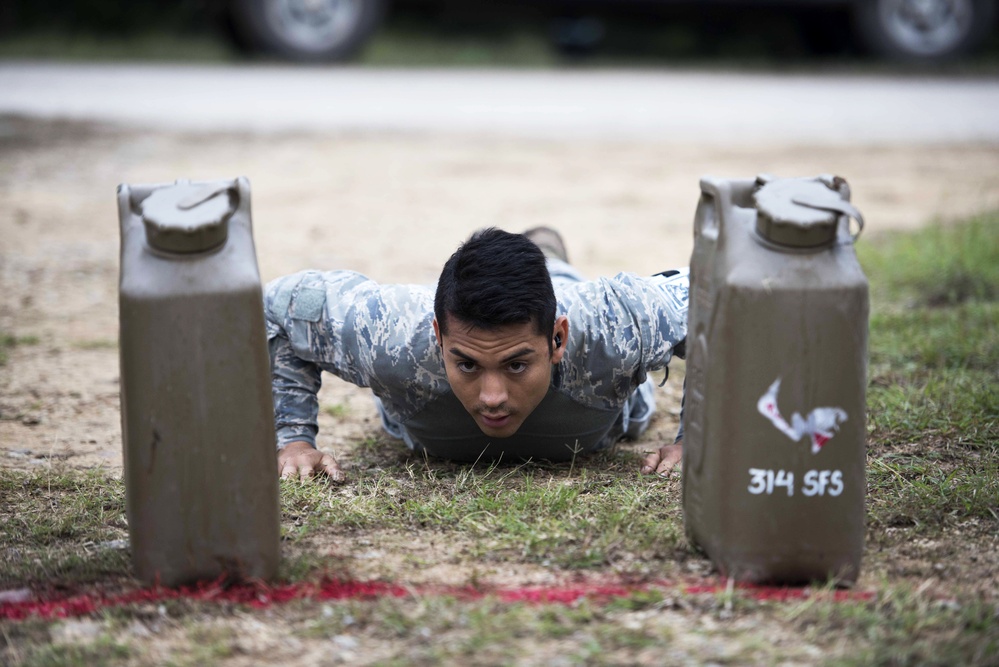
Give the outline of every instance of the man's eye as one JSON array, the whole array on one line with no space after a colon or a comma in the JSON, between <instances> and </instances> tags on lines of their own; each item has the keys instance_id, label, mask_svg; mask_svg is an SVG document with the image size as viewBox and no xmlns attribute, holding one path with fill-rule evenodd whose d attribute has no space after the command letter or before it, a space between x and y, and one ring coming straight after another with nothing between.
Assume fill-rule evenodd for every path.
<instances>
[{"instance_id":1,"label":"man's eye","mask_svg":"<svg viewBox=\"0 0 999 667\"><path fill-rule=\"evenodd\" d=\"M508 369L513 373L517 374L526 371L528 364L524 362L516 361L509 364Z\"/></svg>"},{"instance_id":2,"label":"man's eye","mask_svg":"<svg viewBox=\"0 0 999 667\"><path fill-rule=\"evenodd\" d=\"M476 367L475 363L468 361L460 361L455 365L459 370L463 372L468 373L474 372Z\"/></svg>"}]
</instances>

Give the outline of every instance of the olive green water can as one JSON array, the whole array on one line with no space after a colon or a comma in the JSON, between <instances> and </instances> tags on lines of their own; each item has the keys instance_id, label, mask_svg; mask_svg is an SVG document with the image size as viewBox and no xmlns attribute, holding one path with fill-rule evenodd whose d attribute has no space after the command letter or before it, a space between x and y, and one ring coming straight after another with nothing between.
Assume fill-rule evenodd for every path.
<instances>
[{"instance_id":1,"label":"olive green water can","mask_svg":"<svg viewBox=\"0 0 999 667\"><path fill-rule=\"evenodd\" d=\"M827 581L849 586L858 576L863 548L865 516L865 398L869 300L868 284L855 255L854 242L864 224L860 214L850 203L847 182L832 176L802 179L760 178L740 180L703 178L695 222L695 243L692 257L683 460L683 504L687 537L706 552L722 574L746 582L790 584Z\"/></svg>"},{"instance_id":2,"label":"olive green water can","mask_svg":"<svg viewBox=\"0 0 999 667\"><path fill-rule=\"evenodd\" d=\"M120 305L121 410L128 524L135 576L146 583L173 586L219 577L269 579L276 575L279 561L279 516L274 423L261 287L251 229L249 182L243 178L232 181L119 186L118 199L121 232Z\"/></svg>"}]
</instances>

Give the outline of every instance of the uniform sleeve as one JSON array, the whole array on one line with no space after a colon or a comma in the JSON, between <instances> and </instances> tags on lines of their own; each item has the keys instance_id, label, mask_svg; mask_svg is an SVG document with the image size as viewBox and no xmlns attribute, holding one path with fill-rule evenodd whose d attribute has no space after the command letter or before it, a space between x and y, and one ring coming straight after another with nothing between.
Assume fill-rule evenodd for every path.
<instances>
[{"instance_id":1,"label":"uniform sleeve","mask_svg":"<svg viewBox=\"0 0 999 667\"><path fill-rule=\"evenodd\" d=\"M567 388L577 400L592 402L607 408L618 407L646 378L648 371L664 368L681 348L686 337L689 273L684 270L672 274L642 277L627 272L608 278L569 285L559 293L560 304L569 321L572 360L564 364Z\"/></svg>"},{"instance_id":2,"label":"uniform sleeve","mask_svg":"<svg viewBox=\"0 0 999 667\"><path fill-rule=\"evenodd\" d=\"M674 355L683 357L683 350L687 333L687 320L689 300L689 270L684 269L648 277L639 277L632 274L620 274L614 279L633 285L635 300L630 307L638 309L643 314L635 316L642 320L643 341L640 364L647 370L659 369L668 365Z\"/></svg>"},{"instance_id":3,"label":"uniform sleeve","mask_svg":"<svg viewBox=\"0 0 999 667\"><path fill-rule=\"evenodd\" d=\"M317 395L321 384L321 370L318 365L301 359L296 356L287 337L279 333L268 339L271 362L272 389L277 437L277 445L279 449L294 441L304 441L316 447L318 403Z\"/></svg>"},{"instance_id":4,"label":"uniform sleeve","mask_svg":"<svg viewBox=\"0 0 999 667\"><path fill-rule=\"evenodd\" d=\"M661 302L665 317L670 321L669 331L671 339L675 341L671 346L671 356L685 358L686 346L687 324L689 305L689 269L683 269L674 273L660 274L647 279L652 286L655 295ZM674 443L682 441L684 434L684 416L686 408L686 379L684 379L681 401L680 420Z\"/></svg>"},{"instance_id":5,"label":"uniform sleeve","mask_svg":"<svg viewBox=\"0 0 999 667\"><path fill-rule=\"evenodd\" d=\"M278 449L294 441L304 441L316 447L318 404L317 394L321 385L321 367L316 363L296 355L286 327L293 328L290 312L292 297L296 292L302 273L277 279L266 286L264 297L264 308L271 368L272 395L274 407Z\"/></svg>"},{"instance_id":6,"label":"uniform sleeve","mask_svg":"<svg viewBox=\"0 0 999 667\"><path fill-rule=\"evenodd\" d=\"M687 322L689 303L689 269L684 269L641 279L650 287L649 298L658 313L658 339L649 340L648 352L643 361L647 368L655 368L667 365L673 356L685 357ZM681 400L680 421L674 443L681 441L684 435L683 423L686 399L686 380L684 380Z\"/></svg>"},{"instance_id":7,"label":"uniform sleeve","mask_svg":"<svg viewBox=\"0 0 999 667\"><path fill-rule=\"evenodd\" d=\"M265 300L268 339L272 369L272 387L279 448L296 439L314 444L317 432L318 398L322 371L326 371L358 386L371 387L377 395L403 413L406 405L421 407L429 384L424 378L438 371L439 359L434 353L432 323L432 294L427 287L401 285L381 285L351 271L318 272L310 271L277 279L267 286Z\"/></svg>"}]
</instances>

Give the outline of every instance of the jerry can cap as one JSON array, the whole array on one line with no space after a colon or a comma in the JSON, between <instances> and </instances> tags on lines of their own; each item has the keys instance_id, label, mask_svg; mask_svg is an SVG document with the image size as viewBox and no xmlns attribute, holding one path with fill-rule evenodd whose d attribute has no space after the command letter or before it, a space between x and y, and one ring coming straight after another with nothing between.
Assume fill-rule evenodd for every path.
<instances>
[{"instance_id":1,"label":"jerry can cap","mask_svg":"<svg viewBox=\"0 0 999 667\"><path fill-rule=\"evenodd\" d=\"M756 207L758 212L756 230L764 239L779 245L803 248L831 245L836 239L839 214L846 203L840 193L818 180L794 179L776 179L765 183L754 195Z\"/></svg>"},{"instance_id":2,"label":"jerry can cap","mask_svg":"<svg viewBox=\"0 0 999 667\"><path fill-rule=\"evenodd\" d=\"M176 253L194 253L207 251L224 244L227 238L228 220L234 210L229 194L233 183L201 184L179 183L155 191L142 201L141 210L148 243L157 250Z\"/></svg>"}]
</instances>

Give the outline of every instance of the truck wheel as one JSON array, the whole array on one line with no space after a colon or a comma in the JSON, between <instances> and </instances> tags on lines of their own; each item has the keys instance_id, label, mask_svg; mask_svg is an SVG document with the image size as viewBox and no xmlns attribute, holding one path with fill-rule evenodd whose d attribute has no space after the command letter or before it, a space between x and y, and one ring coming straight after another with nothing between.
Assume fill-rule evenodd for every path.
<instances>
[{"instance_id":1,"label":"truck wheel","mask_svg":"<svg viewBox=\"0 0 999 667\"><path fill-rule=\"evenodd\" d=\"M853 11L857 32L863 44L872 52L898 60L913 62L928 62L951 58L968 52L980 44L988 35L994 24L996 6L994 0L859 0L855 3Z\"/></svg>"},{"instance_id":2,"label":"truck wheel","mask_svg":"<svg viewBox=\"0 0 999 667\"><path fill-rule=\"evenodd\" d=\"M335 61L349 58L360 49L378 26L385 11L386 0L231 0L230 15L233 27L239 37L253 49L298 61Z\"/></svg>"}]
</instances>

